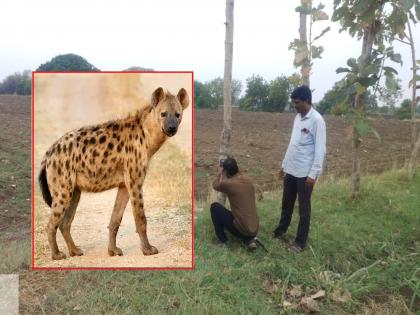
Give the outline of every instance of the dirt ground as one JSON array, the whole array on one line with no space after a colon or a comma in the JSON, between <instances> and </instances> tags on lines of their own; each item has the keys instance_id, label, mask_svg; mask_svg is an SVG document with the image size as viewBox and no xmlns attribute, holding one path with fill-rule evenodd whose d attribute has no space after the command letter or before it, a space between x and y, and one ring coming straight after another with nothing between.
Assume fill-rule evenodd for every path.
<instances>
[{"instance_id":1,"label":"dirt ground","mask_svg":"<svg viewBox=\"0 0 420 315\"><path fill-rule=\"evenodd\" d=\"M231 140L232 148L230 153L238 160L239 167L247 173L264 189L273 189L279 184L274 175L278 169L287 147L295 114L291 113L279 113L245 112L234 108L232 113L233 123L233 131ZM372 133L367 134L363 139L361 168L363 173L377 173L395 167L402 167L409 156L410 122L391 119L373 119L371 123L380 136L380 140ZM210 184L215 172L215 164L217 160L221 133L223 125L223 110L217 110L195 109L194 134L195 139L194 148L195 198L204 198L208 195ZM322 179L332 179L351 174L352 161L351 152L351 130L349 122L344 118L326 115L325 119L327 128L327 155Z\"/></svg>"},{"instance_id":2,"label":"dirt ground","mask_svg":"<svg viewBox=\"0 0 420 315\"><path fill-rule=\"evenodd\" d=\"M117 238L117 246L123 250L125 256L117 257L109 257L107 253L108 233L108 225L117 191L116 189L96 194L82 193L71 231L76 244L84 251L84 255L59 261L52 261L47 243L45 228L48 221L50 210L42 200L37 183L35 183L35 267L192 267L192 209L191 194L192 124L191 105L183 114L181 126L176 136L168 141L154 157L150 165L144 188L144 193L149 241L160 250L157 255L145 256L141 253L139 237L136 232L130 202L127 206ZM124 117L145 105L156 88L161 86L176 94L181 87L186 88L191 98L191 74L141 74L126 74L122 75L108 74L72 74L68 75L50 74L37 74L35 78L35 104L34 173L37 177L42 156L52 143L67 131L84 126ZM181 157L178 162L189 171L179 175L179 180L188 184L177 189L185 189L182 200L171 195L166 197L159 193L159 185L155 183L163 177L171 181L171 174L159 174L159 161L167 161L170 154ZM57 232L58 247L68 255L68 251L61 234Z\"/></svg>"},{"instance_id":3,"label":"dirt ground","mask_svg":"<svg viewBox=\"0 0 420 315\"><path fill-rule=\"evenodd\" d=\"M0 119L1 123L0 142L0 241L5 243L11 241L30 239L30 209L31 205L30 186L31 172L30 174L31 120L30 97L22 96L0 95Z\"/></svg>"}]
</instances>

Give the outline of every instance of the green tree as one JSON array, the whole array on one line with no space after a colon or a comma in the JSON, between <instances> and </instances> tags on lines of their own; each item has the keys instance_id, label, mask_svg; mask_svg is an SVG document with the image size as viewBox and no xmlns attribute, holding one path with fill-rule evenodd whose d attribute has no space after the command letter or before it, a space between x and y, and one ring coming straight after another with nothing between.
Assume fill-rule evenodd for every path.
<instances>
[{"instance_id":1,"label":"green tree","mask_svg":"<svg viewBox=\"0 0 420 315\"><path fill-rule=\"evenodd\" d=\"M234 79L233 79L231 83L232 97L232 104L234 105L238 105L242 88L242 83L240 80Z\"/></svg>"},{"instance_id":2,"label":"green tree","mask_svg":"<svg viewBox=\"0 0 420 315\"><path fill-rule=\"evenodd\" d=\"M224 81L222 78L218 77L206 83L208 91L209 91L212 101L212 107L217 107L223 104L223 97Z\"/></svg>"},{"instance_id":3,"label":"green tree","mask_svg":"<svg viewBox=\"0 0 420 315\"><path fill-rule=\"evenodd\" d=\"M392 84L387 84L386 86L379 89L379 99L383 105L387 106L391 108L395 107L398 102L399 102L403 95L401 85L401 80L397 78L396 78L392 80Z\"/></svg>"},{"instance_id":4,"label":"green tree","mask_svg":"<svg viewBox=\"0 0 420 315\"><path fill-rule=\"evenodd\" d=\"M364 102L366 98L367 89L376 85L382 74L384 74L389 85L397 72L393 67L384 66L384 59L388 58L395 62L402 63L400 55L394 53L392 47L385 48L387 35L395 32L394 23L390 17L392 16L392 11L383 9L386 3L393 5L400 2L400 0L334 0L334 6L333 21L339 21L342 27L341 31L346 30L352 36L362 40L362 50L358 59L350 58L347 62L348 68L338 68L336 73L347 72L345 83L354 88L352 93L350 88L348 97L344 103L350 104L351 109L349 112L353 121L353 146L352 195L356 199L360 189L360 145L363 134L369 131L374 131L367 122L366 117L366 105Z\"/></svg>"},{"instance_id":5,"label":"green tree","mask_svg":"<svg viewBox=\"0 0 420 315\"><path fill-rule=\"evenodd\" d=\"M25 70L24 72L20 73L17 72L13 74L6 77L0 84L0 94L10 94L27 95L31 95L31 70Z\"/></svg>"},{"instance_id":6,"label":"green tree","mask_svg":"<svg viewBox=\"0 0 420 315\"><path fill-rule=\"evenodd\" d=\"M150 68L146 68L138 66L132 66L128 68L123 70L124 71L154 71L154 70Z\"/></svg>"},{"instance_id":7,"label":"green tree","mask_svg":"<svg viewBox=\"0 0 420 315\"><path fill-rule=\"evenodd\" d=\"M343 97L343 93L341 88L340 87L339 83L335 83L332 89L328 90L323 97L316 107L317 111L321 113L322 114L329 114L336 105L340 103Z\"/></svg>"},{"instance_id":8,"label":"green tree","mask_svg":"<svg viewBox=\"0 0 420 315\"><path fill-rule=\"evenodd\" d=\"M198 82L195 88L194 95L195 93L195 106L199 108L217 108L217 103L214 102L208 88L207 84L196 81L197 82Z\"/></svg>"},{"instance_id":9,"label":"green tree","mask_svg":"<svg viewBox=\"0 0 420 315\"><path fill-rule=\"evenodd\" d=\"M66 54L64 55L59 55L55 57L49 61L39 66L36 71L100 71L96 67L91 64L84 58L75 54Z\"/></svg>"},{"instance_id":10,"label":"green tree","mask_svg":"<svg viewBox=\"0 0 420 315\"><path fill-rule=\"evenodd\" d=\"M217 108L224 103L224 82L222 78L219 77L204 83L195 80L194 84L195 106L201 108ZM231 96L232 104L237 104L238 102L242 87L241 81L233 79L231 83Z\"/></svg>"},{"instance_id":11,"label":"green tree","mask_svg":"<svg viewBox=\"0 0 420 315\"><path fill-rule=\"evenodd\" d=\"M399 119L403 120L404 119L410 119L411 115L411 101L410 99L407 99L403 100L399 107L396 111L396 115Z\"/></svg>"},{"instance_id":12,"label":"green tree","mask_svg":"<svg viewBox=\"0 0 420 315\"><path fill-rule=\"evenodd\" d=\"M278 77L273 80L269 83L268 90L268 100L264 105L262 109L263 111L278 112L283 112L290 101L291 87L290 83L287 77L283 75L283 76Z\"/></svg>"},{"instance_id":13,"label":"green tree","mask_svg":"<svg viewBox=\"0 0 420 315\"><path fill-rule=\"evenodd\" d=\"M240 100L239 106L244 110L257 111L261 111L267 106L269 90L269 86L267 82L259 75L254 75L251 77L246 79L246 88L245 95L241 101Z\"/></svg>"}]
</instances>

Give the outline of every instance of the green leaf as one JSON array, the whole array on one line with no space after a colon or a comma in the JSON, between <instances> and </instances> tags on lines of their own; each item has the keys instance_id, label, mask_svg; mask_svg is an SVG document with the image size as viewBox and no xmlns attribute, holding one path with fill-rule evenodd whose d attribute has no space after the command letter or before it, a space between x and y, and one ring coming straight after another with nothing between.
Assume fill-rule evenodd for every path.
<instances>
[{"instance_id":1,"label":"green leaf","mask_svg":"<svg viewBox=\"0 0 420 315\"><path fill-rule=\"evenodd\" d=\"M329 27L328 27L324 29L319 35L314 38L312 42L313 42L322 37L326 33L332 29Z\"/></svg>"},{"instance_id":2,"label":"green leaf","mask_svg":"<svg viewBox=\"0 0 420 315\"><path fill-rule=\"evenodd\" d=\"M390 74L388 75L386 75L385 85L387 89L392 90L394 91L399 89L399 85L397 80L396 80L394 75Z\"/></svg>"},{"instance_id":3,"label":"green leaf","mask_svg":"<svg viewBox=\"0 0 420 315\"><path fill-rule=\"evenodd\" d=\"M377 78L376 76L372 76L370 77L366 77L358 78L357 81L358 82L363 86L366 87L372 86L377 82Z\"/></svg>"},{"instance_id":4,"label":"green leaf","mask_svg":"<svg viewBox=\"0 0 420 315\"><path fill-rule=\"evenodd\" d=\"M414 0L401 0L402 7L403 7L405 11L409 11L413 6L414 4Z\"/></svg>"},{"instance_id":5,"label":"green leaf","mask_svg":"<svg viewBox=\"0 0 420 315\"><path fill-rule=\"evenodd\" d=\"M368 76L368 75L377 73L379 71L379 67L375 64L369 64L368 66L363 69L363 74L364 76Z\"/></svg>"},{"instance_id":6,"label":"green leaf","mask_svg":"<svg viewBox=\"0 0 420 315\"><path fill-rule=\"evenodd\" d=\"M420 3L418 2L416 2L415 8L416 18L417 16L417 21L420 21Z\"/></svg>"},{"instance_id":7,"label":"green leaf","mask_svg":"<svg viewBox=\"0 0 420 315\"><path fill-rule=\"evenodd\" d=\"M296 51L295 54L294 64L296 67L300 66L305 63L309 54L310 53L306 50L299 50L301 51Z\"/></svg>"},{"instance_id":8,"label":"green leaf","mask_svg":"<svg viewBox=\"0 0 420 315\"><path fill-rule=\"evenodd\" d=\"M402 65L403 64L401 56L399 53L393 54L395 53L391 53L387 56L389 56L391 60Z\"/></svg>"},{"instance_id":9,"label":"green leaf","mask_svg":"<svg viewBox=\"0 0 420 315\"><path fill-rule=\"evenodd\" d=\"M311 11L309 7L307 6L299 6L295 8L295 11L299 13L302 13L307 15L311 14Z\"/></svg>"},{"instance_id":10,"label":"green leaf","mask_svg":"<svg viewBox=\"0 0 420 315\"><path fill-rule=\"evenodd\" d=\"M351 67L355 66L356 64L357 66L357 62L355 58L351 58L347 60L347 65Z\"/></svg>"},{"instance_id":11,"label":"green leaf","mask_svg":"<svg viewBox=\"0 0 420 315\"><path fill-rule=\"evenodd\" d=\"M316 46L312 45L311 47L312 53L312 57L313 59L320 58L321 58L321 55L324 50L325 49L321 46Z\"/></svg>"},{"instance_id":12,"label":"green leaf","mask_svg":"<svg viewBox=\"0 0 420 315\"><path fill-rule=\"evenodd\" d=\"M342 67L340 67L336 69L336 73L339 74L337 73L350 72L350 69Z\"/></svg>"},{"instance_id":13,"label":"green leaf","mask_svg":"<svg viewBox=\"0 0 420 315\"><path fill-rule=\"evenodd\" d=\"M414 80L416 82L420 82L420 75L417 74ZM413 80L412 78L409 82L409 89L413 84Z\"/></svg>"},{"instance_id":14,"label":"green leaf","mask_svg":"<svg viewBox=\"0 0 420 315\"><path fill-rule=\"evenodd\" d=\"M357 94L360 95L364 93L365 91L366 93L366 88L359 83L357 81L354 85L355 89Z\"/></svg>"},{"instance_id":15,"label":"green leaf","mask_svg":"<svg viewBox=\"0 0 420 315\"><path fill-rule=\"evenodd\" d=\"M396 75L399 73L393 68L388 66L384 66L383 69L386 73L394 73Z\"/></svg>"},{"instance_id":16,"label":"green leaf","mask_svg":"<svg viewBox=\"0 0 420 315\"><path fill-rule=\"evenodd\" d=\"M328 20L329 18L328 14L325 11L321 10L316 10L315 15L314 13L313 18L314 22L317 21Z\"/></svg>"},{"instance_id":17,"label":"green leaf","mask_svg":"<svg viewBox=\"0 0 420 315\"><path fill-rule=\"evenodd\" d=\"M358 120L355 125L356 130L358 131L359 135L363 135L370 131L371 127L367 122L362 120Z\"/></svg>"}]
</instances>

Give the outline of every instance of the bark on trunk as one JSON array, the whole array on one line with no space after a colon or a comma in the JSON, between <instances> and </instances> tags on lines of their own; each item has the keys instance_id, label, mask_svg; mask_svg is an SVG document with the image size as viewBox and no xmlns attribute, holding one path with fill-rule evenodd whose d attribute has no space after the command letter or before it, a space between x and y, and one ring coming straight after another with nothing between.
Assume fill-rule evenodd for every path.
<instances>
[{"instance_id":1,"label":"bark on trunk","mask_svg":"<svg viewBox=\"0 0 420 315\"><path fill-rule=\"evenodd\" d=\"M415 82L416 74L416 62L414 41L411 28L410 22L408 21L409 39L411 49L412 63L412 97L411 116L412 120L411 129L411 146L412 150L409 163L409 177L413 178L415 175L416 169L417 155L420 144L420 135L418 136L416 141L417 132L416 127L416 109L417 105L416 94L416 80Z\"/></svg>"},{"instance_id":2,"label":"bark on trunk","mask_svg":"<svg viewBox=\"0 0 420 315\"><path fill-rule=\"evenodd\" d=\"M232 130L231 125L232 120L231 115L232 108L231 105L231 92L232 70L233 47L234 11L234 0L226 0L226 20L225 27L226 25L225 40L225 54L224 77L224 121L223 130L221 136L220 146L219 153L220 153L219 160L227 155L229 151L231 134ZM217 199L221 204L225 204L226 200L226 195L220 192Z\"/></svg>"},{"instance_id":3,"label":"bark on trunk","mask_svg":"<svg viewBox=\"0 0 420 315\"><path fill-rule=\"evenodd\" d=\"M353 156L352 167L352 197L354 200L358 196L360 189L360 182L361 174L360 167L361 163L360 158L360 152L361 136L355 125L353 127L353 137L352 141L353 147L352 158ZM365 29L363 41L362 52L360 59L360 69L364 69L371 55L373 45L377 30L377 26L374 20L369 27ZM365 106L364 101L365 92L359 95L356 95L355 100L354 106L356 110L364 117ZM361 74L359 71L359 77Z\"/></svg>"}]
</instances>

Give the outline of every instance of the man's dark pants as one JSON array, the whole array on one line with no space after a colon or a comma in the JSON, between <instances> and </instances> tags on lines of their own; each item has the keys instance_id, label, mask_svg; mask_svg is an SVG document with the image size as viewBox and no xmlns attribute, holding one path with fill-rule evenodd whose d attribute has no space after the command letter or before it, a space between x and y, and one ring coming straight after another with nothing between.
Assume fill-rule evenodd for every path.
<instances>
[{"instance_id":1,"label":"man's dark pants","mask_svg":"<svg viewBox=\"0 0 420 315\"><path fill-rule=\"evenodd\" d=\"M284 178L283 188L282 209L280 221L278 226L273 233L275 237L283 235L287 230L290 224L295 203L297 196L299 203L299 212L300 218L295 243L301 247L304 248L306 244L309 232L311 212L311 195L313 187L307 187L305 183L306 181L306 177L302 178L298 178L288 174Z\"/></svg>"},{"instance_id":2,"label":"man's dark pants","mask_svg":"<svg viewBox=\"0 0 420 315\"><path fill-rule=\"evenodd\" d=\"M225 243L227 242L227 238L224 229L226 228L230 233L239 238L246 243L253 239L255 237L246 236L244 235L236 229L233 223L234 219L232 212L227 209L221 204L217 202L212 203L210 208L211 216L215 231L216 235L220 241L220 242Z\"/></svg>"}]
</instances>

